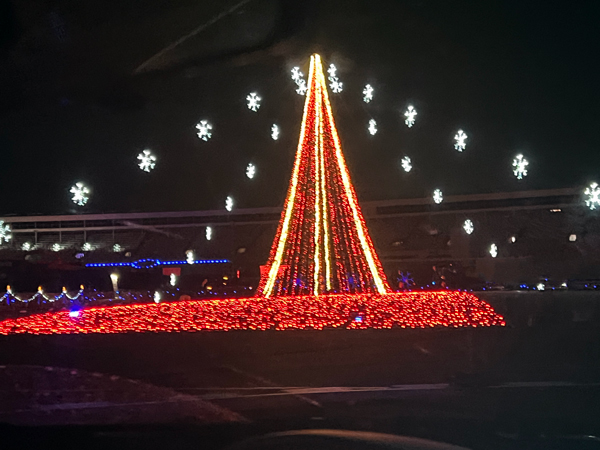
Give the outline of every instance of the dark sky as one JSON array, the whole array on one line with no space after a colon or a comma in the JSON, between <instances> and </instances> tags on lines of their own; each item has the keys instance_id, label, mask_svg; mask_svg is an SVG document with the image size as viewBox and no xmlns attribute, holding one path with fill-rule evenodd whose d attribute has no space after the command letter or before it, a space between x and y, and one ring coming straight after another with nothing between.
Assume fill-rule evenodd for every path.
<instances>
[{"instance_id":1,"label":"dark sky","mask_svg":"<svg viewBox=\"0 0 600 450\"><path fill-rule=\"evenodd\" d=\"M600 178L600 71L599 9L596 2L375 0L294 2L285 0L256 0L183 43L148 73L134 74L135 69L158 51L237 2L213 2L148 0L91 2L37 1L3 3L1 9L0 86L0 215L44 213L156 211L223 208L225 197L232 194L238 207L278 206L283 203L298 136L303 100L295 91L288 71L297 64L307 73L310 53L319 50L326 64L335 63L345 90L331 98L343 146L360 201L429 196L434 188L441 187L446 195L579 186ZM72 205L68 189L77 181L84 181L94 190L90 202L83 208ZM148 175L137 168L136 155L145 148L151 148L159 158L156 170ZM530 160L529 177L517 182L509 164L519 151ZM196 139L194 124L204 117L214 124L213 137L207 144ZM459 127L469 135L467 150L461 155L454 150L452 138ZM400 116L409 102L418 110L417 124L408 130ZM264 98L258 114L247 110L244 97L253 90ZM361 91L366 82L375 86L375 99L368 105L362 102ZM414 169L407 175L398 165L405 153L413 159ZM273 121L280 125L283 137L275 143L268 132ZM257 177L249 181L243 173L249 161L257 165ZM365 131L370 117L377 120L379 131L373 138Z\"/></svg>"}]
</instances>

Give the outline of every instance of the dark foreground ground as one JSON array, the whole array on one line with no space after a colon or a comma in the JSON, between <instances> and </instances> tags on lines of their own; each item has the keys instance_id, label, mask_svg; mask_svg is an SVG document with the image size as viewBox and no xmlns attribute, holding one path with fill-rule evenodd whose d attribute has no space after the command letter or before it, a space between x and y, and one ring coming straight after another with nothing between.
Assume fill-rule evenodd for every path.
<instances>
[{"instance_id":1,"label":"dark foreground ground","mask_svg":"<svg viewBox=\"0 0 600 450\"><path fill-rule=\"evenodd\" d=\"M507 320L508 327L474 329L289 331L57 336L12 336L0 338L0 422L19 426L6 428L3 434L30 446L36 438L55 443L68 436L71 445L123 448L121 438L147 448L190 448L197 448L198 438L206 449L250 435L275 430L314 427L377 431L426 437L474 448L600 448L600 386L600 298L596 295L566 293L525 295L494 293L486 297ZM91 434L89 424L108 426L109 434ZM64 424L87 425L76 429L55 427ZM53 425L40 428L20 428L29 425ZM208 422L230 424L201 426Z\"/></svg>"}]
</instances>

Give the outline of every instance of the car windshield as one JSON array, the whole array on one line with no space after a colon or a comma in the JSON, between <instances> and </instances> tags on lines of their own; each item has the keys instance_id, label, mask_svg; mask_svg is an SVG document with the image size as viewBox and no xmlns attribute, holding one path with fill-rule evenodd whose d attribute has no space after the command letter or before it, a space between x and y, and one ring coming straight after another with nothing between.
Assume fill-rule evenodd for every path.
<instances>
[{"instance_id":1,"label":"car windshield","mask_svg":"<svg viewBox=\"0 0 600 450\"><path fill-rule=\"evenodd\" d=\"M116 1L7 1L0 4L0 152L0 425L22 445L37 446L51 435L68 446L72 429L103 446L125 446L132 433L148 442L158 429L167 445L173 437L195 443L201 434L216 449L271 432L305 429L364 431L420 438L477 449L585 447L600 442L600 260L600 137L593 131L598 120L598 10L595 2L541 4L533 1L349 0Z\"/></svg>"}]
</instances>

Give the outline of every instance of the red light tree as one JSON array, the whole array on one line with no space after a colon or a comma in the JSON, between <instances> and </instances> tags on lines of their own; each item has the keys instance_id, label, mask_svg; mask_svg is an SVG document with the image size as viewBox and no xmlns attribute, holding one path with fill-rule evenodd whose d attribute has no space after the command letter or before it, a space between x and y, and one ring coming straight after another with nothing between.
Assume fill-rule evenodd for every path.
<instances>
[{"instance_id":1,"label":"red light tree","mask_svg":"<svg viewBox=\"0 0 600 450\"><path fill-rule=\"evenodd\" d=\"M381 264L371 241L346 165L335 125L320 57L314 54L311 58L308 85L298 146L289 189L267 266L269 271L262 279L256 295L265 297L333 293L373 293L382 294L390 292Z\"/></svg>"}]
</instances>

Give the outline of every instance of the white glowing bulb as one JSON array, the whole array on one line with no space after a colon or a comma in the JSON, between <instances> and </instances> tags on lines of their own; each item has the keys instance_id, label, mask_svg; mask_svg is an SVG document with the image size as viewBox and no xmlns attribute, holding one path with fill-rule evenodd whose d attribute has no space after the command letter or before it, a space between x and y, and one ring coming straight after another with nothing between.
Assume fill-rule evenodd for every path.
<instances>
[{"instance_id":1,"label":"white glowing bulb","mask_svg":"<svg viewBox=\"0 0 600 450\"><path fill-rule=\"evenodd\" d=\"M514 235L510 237L510 241L511 243L515 243L516 241L516 235L515 237Z\"/></svg>"},{"instance_id":2,"label":"white glowing bulb","mask_svg":"<svg viewBox=\"0 0 600 450\"><path fill-rule=\"evenodd\" d=\"M208 141L212 136L212 134L210 130L212 130L212 125L205 120L201 120L196 126L197 131L198 129L197 135L201 140Z\"/></svg>"},{"instance_id":3,"label":"white glowing bulb","mask_svg":"<svg viewBox=\"0 0 600 450\"><path fill-rule=\"evenodd\" d=\"M121 251L122 249L122 247L117 243L113 245L113 252L117 252L117 253Z\"/></svg>"},{"instance_id":4,"label":"white glowing bulb","mask_svg":"<svg viewBox=\"0 0 600 450\"><path fill-rule=\"evenodd\" d=\"M30 251L32 248L32 244L30 242L26 242L22 244L21 249L24 251Z\"/></svg>"},{"instance_id":5,"label":"white glowing bulb","mask_svg":"<svg viewBox=\"0 0 600 450\"><path fill-rule=\"evenodd\" d=\"M330 81L330 85L329 85L331 89L334 93L338 93L342 91L343 89L343 84L339 79L337 76L337 69L334 64L331 64L328 69L327 71L329 74L328 80Z\"/></svg>"},{"instance_id":6,"label":"white glowing bulb","mask_svg":"<svg viewBox=\"0 0 600 450\"><path fill-rule=\"evenodd\" d=\"M205 232L205 234L206 240L210 241L212 238L212 227L208 226L207 225Z\"/></svg>"},{"instance_id":7,"label":"white glowing bulb","mask_svg":"<svg viewBox=\"0 0 600 450\"><path fill-rule=\"evenodd\" d=\"M459 129L457 133L454 138L455 142L454 147L457 151L462 152L466 147L466 142L467 136L463 131L462 129Z\"/></svg>"},{"instance_id":8,"label":"white glowing bulb","mask_svg":"<svg viewBox=\"0 0 600 450\"><path fill-rule=\"evenodd\" d=\"M273 140L278 140L280 133L280 131L278 125L274 124L273 124L271 128L271 136Z\"/></svg>"},{"instance_id":9,"label":"white glowing bulb","mask_svg":"<svg viewBox=\"0 0 600 450\"><path fill-rule=\"evenodd\" d=\"M544 291L545 289L545 284L540 282L541 283L538 283L536 287L538 291Z\"/></svg>"},{"instance_id":10,"label":"white glowing bulb","mask_svg":"<svg viewBox=\"0 0 600 450\"><path fill-rule=\"evenodd\" d=\"M369 103L373 98L373 94L374 90L372 86L370 84L366 84L364 89L363 92L363 99L365 103Z\"/></svg>"},{"instance_id":11,"label":"white glowing bulb","mask_svg":"<svg viewBox=\"0 0 600 450\"><path fill-rule=\"evenodd\" d=\"M524 158L522 154L518 154L512 162L513 172L517 179L521 180L525 176L528 174L527 167L529 164L528 160Z\"/></svg>"},{"instance_id":12,"label":"white glowing bulb","mask_svg":"<svg viewBox=\"0 0 600 450\"><path fill-rule=\"evenodd\" d=\"M72 201L79 206L84 206L88 202L89 198L90 190L85 184L81 182L77 182L74 186L71 187L70 191L73 195L72 196Z\"/></svg>"},{"instance_id":13,"label":"white glowing bulb","mask_svg":"<svg viewBox=\"0 0 600 450\"><path fill-rule=\"evenodd\" d=\"M587 207L591 210L595 210L600 204L600 188L596 182L592 182L584 191L584 195L586 196L585 203Z\"/></svg>"},{"instance_id":14,"label":"white glowing bulb","mask_svg":"<svg viewBox=\"0 0 600 450\"><path fill-rule=\"evenodd\" d=\"M151 170L155 168L155 163L157 159L150 150L146 149L142 153L138 154L137 159L141 161L138 165L140 169L146 172L150 172Z\"/></svg>"},{"instance_id":15,"label":"white glowing bulb","mask_svg":"<svg viewBox=\"0 0 600 450\"><path fill-rule=\"evenodd\" d=\"M296 83L297 87L296 92L301 95L305 95L307 88L306 82L303 77L304 77L303 73L300 71L299 67L294 67L291 72L292 74L292 80Z\"/></svg>"},{"instance_id":16,"label":"white glowing bulb","mask_svg":"<svg viewBox=\"0 0 600 450\"><path fill-rule=\"evenodd\" d=\"M155 303L160 303L161 297L161 296L160 292L156 291L154 293L153 299Z\"/></svg>"},{"instance_id":17,"label":"white glowing bulb","mask_svg":"<svg viewBox=\"0 0 600 450\"><path fill-rule=\"evenodd\" d=\"M405 124L410 128L414 125L417 112L412 105L407 106L407 111L403 114L406 118L405 120Z\"/></svg>"},{"instance_id":18,"label":"white glowing bulb","mask_svg":"<svg viewBox=\"0 0 600 450\"><path fill-rule=\"evenodd\" d=\"M193 251L194 250L189 250L187 251L186 252L186 260L187 264L194 264L195 262L195 255Z\"/></svg>"},{"instance_id":19,"label":"white glowing bulb","mask_svg":"<svg viewBox=\"0 0 600 450\"><path fill-rule=\"evenodd\" d=\"M498 254L498 248L496 244L494 243L493 243L490 245L489 252L492 258L496 258Z\"/></svg>"},{"instance_id":20,"label":"white glowing bulb","mask_svg":"<svg viewBox=\"0 0 600 450\"><path fill-rule=\"evenodd\" d=\"M233 208L234 204L233 198L229 196L226 198L225 207L228 212L231 212Z\"/></svg>"},{"instance_id":21,"label":"white glowing bulb","mask_svg":"<svg viewBox=\"0 0 600 450\"><path fill-rule=\"evenodd\" d=\"M441 190L439 189L435 189L433 193L433 200L436 204L440 204L443 200L443 194Z\"/></svg>"},{"instance_id":22,"label":"white glowing bulb","mask_svg":"<svg viewBox=\"0 0 600 450\"><path fill-rule=\"evenodd\" d=\"M3 222L5 221L0 220L0 244L4 242L9 242L12 238L12 232L10 224L6 223Z\"/></svg>"},{"instance_id":23,"label":"white glowing bulb","mask_svg":"<svg viewBox=\"0 0 600 450\"><path fill-rule=\"evenodd\" d=\"M370 119L369 122L368 130L371 135L375 135L377 132L376 122L374 119Z\"/></svg>"},{"instance_id":24,"label":"white glowing bulb","mask_svg":"<svg viewBox=\"0 0 600 450\"><path fill-rule=\"evenodd\" d=\"M82 250L85 251L89 251L93 250L93 248L91 244L87 242L85 242L82 247Z\"/></svg>"},{"instance_id":25,"label":"white glowing bulb","mask_svg":"<svg viewBox=\"0 0 600 450\"><path fill-rule=\"evenodd\" d=\"M469 235L473 233L474 229L474 225L472 221L470 219L466 219L463 224L463 228L465 232Z\"/></svg>"},{"instance_id":26,"label":"white glowing bulb","mask_svg":"<svg viewBox=\"0 0 600 450\"><path fill-rule=\"evenodd\" d=\"M252 92L246 97L247 103L248 108L253 111L256 112L260 107L261 97L260 97L254 92Z\"/></svg>"},{"instance_id":27,"label":"white glowing bulb","mask_svg":"<svg viewBox=\"0 0 600 450\"><path fill-rule=\"evenodd\" d=\"M246 169L246 175L249 179L253 179L255 175L256 171L256 169L254 165L250 163L249 163Z\"/></svg>"},{"instance_id":28,"label":"white glowing bulb","mask_svg":"<svg viewBox=\"0 0 600 450\"><path fill-rule=\"evenodd\" d=\"M404 171L408 173L409 172L411 171L412 167L412 162L410 157L406 156L404 156L401 161L401 164Z\"/></svg>"},{"instance_id":29,"label":"white glowing bulb","mask_svg":"<svg viewBox=\"0 0 600 450\"><path fill-rule=\"evenodd\" d=\"M177 276L173 273L171 273L169 282L172 287L176 286L177 282Z\"/></svg>"},{"instance_id":30,"label":"white glowing bulb","mask_svg":"<svg viewBox=\"0 0 600 450\"><path fill-rule=\"evenodd\" d=\"M57 252L62 250L62 245L58 243L54 243L52 246L52 251Z\"/></svg>"}]
</instances>

